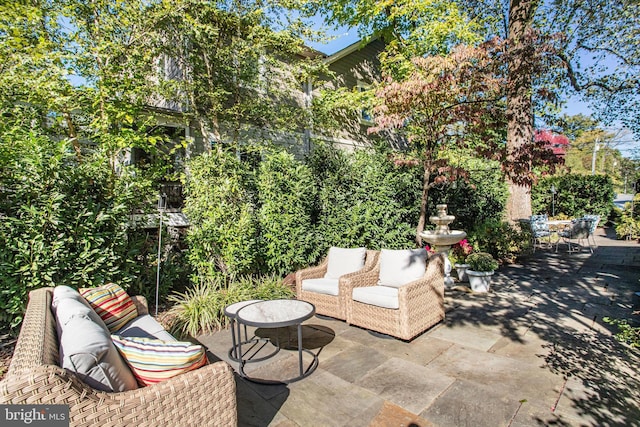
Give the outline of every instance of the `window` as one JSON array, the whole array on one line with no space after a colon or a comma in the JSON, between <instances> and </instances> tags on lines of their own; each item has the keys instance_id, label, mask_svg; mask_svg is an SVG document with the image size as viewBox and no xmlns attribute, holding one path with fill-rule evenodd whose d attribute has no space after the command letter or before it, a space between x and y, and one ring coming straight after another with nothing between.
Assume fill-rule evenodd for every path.
<instances>
[{"instance_id":1,"label":"window","mask_svg":"<svg viewBox=\"0 0 640 427\"><path fill-rule=\"evenodd\" d=\"M360 109L360 120L362 124L369 125L373 125L374 119L373 121L373 116L371 112L368 108L364 107ZM371 85L358 80L357 85L357 91L360 93L365 93L371 89ZM367 104L368 96L363 96L362 98L363 104Z\"/></svg>"}]
</instances>

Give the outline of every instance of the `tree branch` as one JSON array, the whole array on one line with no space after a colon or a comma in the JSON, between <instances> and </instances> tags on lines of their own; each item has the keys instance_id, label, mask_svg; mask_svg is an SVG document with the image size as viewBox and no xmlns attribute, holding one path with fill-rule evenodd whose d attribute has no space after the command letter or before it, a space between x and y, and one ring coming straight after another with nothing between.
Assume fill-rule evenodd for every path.
<instances>
[{"instance_id":1,"label":"tree branch","mask_svg":"<svg viewBox=\"0 0 640 427\"><path fill-rule=\"evenodd\" d=\"M593 87L598 87L610 93L613 93L621 91L634 89L638 84L637 80L626 81L622 82L618 85L609 85L600 80L589 81L587 84L579 84L578 78L570 61L566 54L558 51L557 56L562 62L566 70L571 85L576 91L581 92Z\"/></svg>"},{"instance_id":2,"label":"tree branch","mask_svg":"<svg viewBox=\"0 0 640 427\"><path fill-rule=\"evenodd\" d=\"M636 66L640 64L633 62L629 61L628 58L613 49L605 47L595 47L589 46L579 43L577 46L577 48L586 50L590 52L600 52L600 51L608 53L614 56L618 59L622 61L625 65L632 66Z\"/></svg>"}]
</instances>

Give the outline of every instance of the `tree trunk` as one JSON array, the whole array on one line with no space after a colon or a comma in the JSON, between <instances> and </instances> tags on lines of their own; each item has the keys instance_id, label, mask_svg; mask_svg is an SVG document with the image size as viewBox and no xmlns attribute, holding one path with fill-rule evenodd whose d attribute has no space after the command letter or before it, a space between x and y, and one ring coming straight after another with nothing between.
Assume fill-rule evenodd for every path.
<instances>
[{"instance_id":1,"label":"tree trunk","mask_svg":"<svg viewBox=\"0 0 640 427\"><path fill-rule=\"evenodd\" d=\"M68 131L68 135L72 143L78 162L82 162L82 155L81 148L78 137L73 120L69 111L65 106L63 109L63 116L66 122Z\"/></svg>"},{"instance_id":2,"label":"tree trunk","mask_svg":"<svg viewBox=\"0 0 640 427\"><path fill-rule=\"evenodd\" d=\"M527 144L532 143L534 134L533 123L532 85L531 69L528 69L526 54L527 50L524 45L526 42L525 35L531 24L538 2L534 0L511 0L509 12L509 34L508 39L510 53L508 67L508 79L506 116L508 121L507 134L507 145L508 161L513 161L515 152ZM522 218L528 218L531 214L531 185L525 185L515 182L512 177L508 177L509 194L506 209L507 220L513 224Z\"/></svg>"},{"instance_id":3,"label":"tree trunk","mask_svg":"<svg viewBox=\"0 0 640 427\"><path fill-rule=\"evenodd\" d=\"M420 214L418 224L416 228L416 244L421 248L423 243L420 234L424 229L426 223L427 213L427 207L429 187L430 173L431 167L431 163L425 161L424 165L423 180L423 190L421 200L420 210Z\"/></svg>"}]
</instances>

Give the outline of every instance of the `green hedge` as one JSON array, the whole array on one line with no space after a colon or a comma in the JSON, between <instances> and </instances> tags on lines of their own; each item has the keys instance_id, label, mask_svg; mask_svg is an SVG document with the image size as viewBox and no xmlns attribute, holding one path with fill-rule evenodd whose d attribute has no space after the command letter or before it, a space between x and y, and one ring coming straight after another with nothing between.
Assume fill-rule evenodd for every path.
<instances>
[{"instance_id":1,"label":"green hedge","mask_svg":"<svg viewBox=\"0 0 640 427\"><path fill-rule=\"evenodd\" d=\"M187 258L193 269L195 282L212 278L219 274L245 274L255 272L257 263L257 226L255 202L251 190L253 177L246 163L242 163L234 153L220 149L196 157L188 162L188 172L183 179L185 202L183 210L190 222L187 238L189 248Z\"/></svg>"},{"instance_id":2,"label":"green hedge","mask_svg":"<svg viewBox=\"0 0 640 427\"><path fill-rule=\"evenodd\" d=\"M413 244L419 212L421 185L421 172L414 167L396 166L388 153L384 151L364 150L348 153L328 146L318 145L307 161L311 168L316 179L318 190L318 200L316 208L316 216L317 240L322 254L331 246L355 247L362 246L373 249L386 248L403 248Z\"/></svg>"},{"instance_id":3,"label":"green hedge","mask_svg":"<svg viewBox=\"0 0 640 427\"><path fill-rule=\"evenodd\" d=\"M571 174L562 176L545 178L541 180L532 189L532 210L534 214L547 213L550 217L554 210L556 216L579 217L586 214L597 214L606 219L609 215L613 208L614 190L610 177L601 175L584 175ZM553 207L553 200L551 190L552 185L556 188L555 203L555 209Z\"/></svg>"},{"instance_id":4,"label":"green hedge","mask_svg":"<svg viewBox=\"0 0 640 427\"><path fill-rule=\"evenodd\" d=\"M208 280L219 274L285 275L319 260L331 246L351 247L364 246L371 249L413 247L422 189L422 166L396 162L391 151L379 148L347 152L327 145L317 144L309 157L301 161L278 149L264 149L255 169L250 163L239 161L234 151L217 150L189 161L189 174L185 177L186 213L192 222L188 236L190 262L195 272L194 281ZM506 198L506 188L498 168L476 162L474 171L469 182L461 182L455 187L434 187L430 193L428 212L435 215L437 203L450 203L450 212L458 217L453 226L478 236L475 242L499 258L518 251L513 242L519 238L505 231L505 225L500 223ZM501 232L491 233L497 227Z\"/></svg>"},{"instance_id":5,"label":"green hedge","mask_svg":"<svg viewBox=\"0 0 640 427\"><path fill-rule=\"evenodd\" d=\"M137 204L151 192L151 181L125 173L119 179L112 174L108 160L99 153L85 157L82 163L77 162L69 143L25 128L3 133L0 138L0 276L2 283L0 298L0 327L13 327L20 323L29 291L37 288L64 284L75 288L96 285L112 281L126 288L140 275L139 255L143 242L129 237L128 223L133 203Z\"/></svg>"},{"instance_id":6,"label":"green hedge","mask_svg":"<svg viewBox=\"0 0 640 427\"><path fill-rule=\"evenodd\" d=\"M436 204L445 202L448 206L448 212L456 217L455 221L451 224L451 229L463 229L469 234L473 234L477 231L480 232L485 228L483 224L487 222L500 222L504 216L504 211L508 194L507 186L497 163L468 160L466 167L470 170L468 180L459 180L453 185L448 185L441 188L437 186L430 191L430 198L427 212L431 215L436 214Z\"/></svg>"},{"instance_id":7,"label":"green hedge","mask_svg":"<svg viewBox=\"0 0 640 427\"><path fill-rule=\"evenodd\" d=\"M260 165L257 184L258 202L257 218L259 226L258 251L262 258L260 271L284 275L305 266L317 258L318 252L317 237L314 231L312 218L316 196L316 190L311 170L304 164L295 160L292 155L284 152L266 153Z\"/></svg>"}]
</instances>

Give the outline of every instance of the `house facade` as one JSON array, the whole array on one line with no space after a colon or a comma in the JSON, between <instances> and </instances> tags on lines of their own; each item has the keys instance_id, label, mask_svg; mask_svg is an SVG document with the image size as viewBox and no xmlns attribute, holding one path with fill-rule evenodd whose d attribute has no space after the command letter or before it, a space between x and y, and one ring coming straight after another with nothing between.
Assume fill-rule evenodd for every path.
<instances>
[{"instance_id":1,"label":"house facade","mask_svg":"<svg viewBox=\"0 0 640 427\"><path fill-rule=\"evenodd\" d=\"M366 131L373 123L370 116L358 106L354 106L352 114L340 121L340 129L326 130L313 121L313 103L322 91L343 88L350 90L365 90L380 79L380 65L378 56L385 47L381 39L375 39L367 43L357 42L331 55L310 49L299 55L298 60L314 59L323 61L329 73L320 76L314 82L310 79L297 86L292 85L285 102L300 110L309 118L295 130L280 131L269 126L257 125L249 121L242 123L219 123L219 135L213 136L196 120L188 121L188 108L185 104L174 100L158 99L152 101L151 109L157 121L157 126L165 129L167 136L171 139L182 138L187 141L186 148L177 151L179 156L178 162L195 154L205 151L214 144L219 142L223 143L237 140L248 145L270 141L282 146L301 159L313 149L313 144L318 141L327 142L344 149L352 149L370 144L372 138ZM287 78L287 64L283 61L281 69L270 72L262 88L246 88L254 91L256 96L269 96L269 85L282 85ZM168 79L180 79L182 74L175 62L165 59L159 61L160 72ZM136 163L145 157L143 153L132 151L126 163Z\"/></svg>"},{"instance_id":2,"label":"house facade","mask_svg":"<svg viewBox=\"0 0 640 427\"><path fill-rule=\"evenodd\" d=\"M149 131L164 136L173 143L168 144L165 151L170 152L175 170L182 170L186 159L208 150L216 144L240 141L238 155L243 158L257 155L255 151L251 152L252 147L261 146L266 142L278 145L301 159L311 152L315 143L328 143L340 149L351 150L370 145L373 137L366 130L374 124L370 115L358 105L354 105L352 111L340 118L340 128L324 129L314 121L313 103L324 91L344 88L350 91L366 90L380 79L380 65L378 57L385 47L382 39L374 39L367 43L357 42L330 55L311 49L304 50L296 59L301 61L312 60L322 61L328 73L295 85L288 64L284 61L274 70L269 70L259 82L260 86L243 88L254 96L271 96L270 85L280 85L279 91L288 81L286 94L281 101L307 118L299 125L284 131L271 126L249 121L238 123L220 122L216 136L190 114L188 103L160 98L152 100L149 111L154 116L155 126ZM169 210L180 210L182 203L181 185L167 181L161 190L168 195L167 201ZM165 58L158 60L158 71L167 79L180 79L185 77L175 61ZM125 152L122 160L123 164L141 164L149 160L148 154L140 149L134 148ZM241 149L247 147L247 152Z\"/></svg>"},{"instance_id":3,"label":"house facade","mask_svg":"<svg viewBox=\"0 0 640 427\"><path fill-rule=\"evenodd\" d=\"M330 74L322 77L318 85L310 90L311 98L316 97L324 90L334 90L342 88L353 91L366 91L375 83L380 82L381 72L379 56L386 46L381 38L376 38L366 43L359 41L329 56L324 59ZM373 124L373 118L369 112L354 104L353 113L345 115L338 129L327 130L320 128L314 128L310 136L309 151L312 147L313 140L329 142L338 147L351 150L361 146L365 146L371 143L372 138L367 131Z\"/></svg>"}]
</instances>

